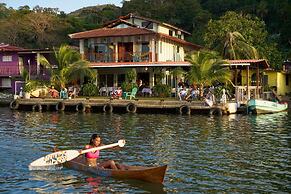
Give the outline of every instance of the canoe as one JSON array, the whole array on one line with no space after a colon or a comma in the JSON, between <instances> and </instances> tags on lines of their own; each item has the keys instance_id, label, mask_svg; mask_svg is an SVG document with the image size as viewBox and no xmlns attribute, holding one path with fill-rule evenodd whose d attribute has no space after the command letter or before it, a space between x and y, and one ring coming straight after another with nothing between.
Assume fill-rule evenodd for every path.
<instances>
[{"instance_id":1,"label":"canoe","mask_svg":"<svg viewBox=\"0 0 291 194\"><path fill-rule=\"evenodd\" d=\"M249 113L259 114L264 113L273 113L285 111L288 109L288 104L286 103L280 103L266 100L256 99L252 99L248 101L247 105L247 109Z\"/></svg>"},{"instance_id":2,"label":"canoe","mask_svg":"<svg viewBox=\"0 0 291 194\"><path fill-rule=\"evenodd\" d=\"M167 165L156 167L130 166L126 165L128 170L120 170L106 169L95 167L91 167L87 165L85 159L81 156L77 158L72 160L65 163L64 164L65 167L80 171L81 171L94 174L98 176L109 177L119 178L122 179L133 179L154 183L158 183L162 184L163 183L164 177L167 167Z\"/></svg>"}]
</instances>

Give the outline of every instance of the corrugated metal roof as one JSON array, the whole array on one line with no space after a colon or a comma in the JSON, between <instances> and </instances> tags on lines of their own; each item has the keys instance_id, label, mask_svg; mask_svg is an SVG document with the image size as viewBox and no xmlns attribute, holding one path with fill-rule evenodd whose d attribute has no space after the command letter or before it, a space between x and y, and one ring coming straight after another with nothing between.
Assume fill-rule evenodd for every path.
<instances>
[{"instance_id":1,"label":"corrugated metal roof","mask_svg":"<svg viewBox=\"0 0 291 194\"><path fill-rule=\"evenodd\" d=\"M12 52L15 51L16 52L26 50L24 49L19 47L13 46L12 46L8 44L1 43L0 46L0 51L3 51L1 52L6 51Z\"/></svg>"},{"instance_id":2,"label":"corrugated metal roof","mask_svg":"<svg viewBox=\"0 0 291 194\"><path fill-rule=\"evenodd\" d=\"M246 63L253 64L258 64L264 67L264 68L268 68L269 66L268 62L264 59L241 59L239 60L227 60L229 63L234 65L236 64L240 65L238 64L248 64Z\"/></svg>"}]
</instances>

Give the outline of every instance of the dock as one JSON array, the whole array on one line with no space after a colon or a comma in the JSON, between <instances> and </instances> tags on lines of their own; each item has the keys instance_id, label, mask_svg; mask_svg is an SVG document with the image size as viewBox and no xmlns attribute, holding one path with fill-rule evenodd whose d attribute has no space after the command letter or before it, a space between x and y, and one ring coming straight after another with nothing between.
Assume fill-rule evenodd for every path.
<instances>
[{"instance_id":1,"label":"dock","mask_svg":"<svg viewBox=\"0 0 291 194\"><path fill-rule=\"evenodd\" d=\"M122 99L110 99L88 98L62 99L46 98L33 98L29 99L18 99L11 101L10 106L12 110L42 111L59 111L82 112L99 112L110 113L114 112L119 113L162 113L183 114L187 115L196 114L205 114L218 115L227 114L227 110L223 106L217 105L211 107L207 106L201 101L188 101L166 100L161 99L159 100L145 99L147 100L141 99L128 100Z\"/></svg>"}]
</instances>

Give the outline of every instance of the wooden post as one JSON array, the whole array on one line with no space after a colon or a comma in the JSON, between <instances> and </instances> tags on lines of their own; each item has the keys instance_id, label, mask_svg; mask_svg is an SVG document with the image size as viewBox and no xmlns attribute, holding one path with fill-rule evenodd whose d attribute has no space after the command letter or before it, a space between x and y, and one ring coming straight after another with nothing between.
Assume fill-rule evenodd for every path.
<instances>
[{"instance_id":1,"label":"wooden post","mask_svg":"<svg viewBox=\"0 0 291 194\"><path fill-rule=\"evenodd\" d=\"M251 99L250 98L249 85L249 66L247 66L247 76L246 80L247 84L246 82L246 86L247 92L246 90L247 94L247 100Z\"/></svg>"},{"instance_id":2,"label":"wooden post","mask_svg":"<svg viewBox=\"0 0 291 194\"><path fill-rule=\"evenodd\" d=\"M84 44L84 39L80 39L79 43L79 47L82 60L83 59L85 59Z\"/></svg>"},{"instance_id":3,"label":"wooden post","mask_svg":"<svg viewBox=\"0 0 291 194\"><path fill-rule=\"evenodd\" d=\"M260 78L259 73L259 64L257 64L256 80L256 98L259 98L259 82Z\"/></svg>"},{"instance_id":4,"label":"wooden post","mask_svg":"<svg viewBox=\"0 0 291 194\"><path fill-rule=\"evenodd\" d=\"M235 86L237 86L237 80L238 82L237 77L237 66L235 66L235 75L234 73L235 78L234 76L235 82Z\"/></svg>"}]
</instances>

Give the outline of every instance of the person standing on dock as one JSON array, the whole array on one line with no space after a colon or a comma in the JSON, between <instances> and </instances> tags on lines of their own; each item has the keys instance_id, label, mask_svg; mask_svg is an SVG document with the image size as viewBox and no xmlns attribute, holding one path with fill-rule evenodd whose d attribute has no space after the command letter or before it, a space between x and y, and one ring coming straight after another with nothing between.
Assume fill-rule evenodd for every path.
<instances>
[{"instance_id":1,"label":"person standing on dock","mask_svg":"<svg viewBox=\"0 0 291 194\"><path fill-rule=\"evenodd\" d=\"M23 98L24 94L23 96L23 89L24 88L20 87L19 97L22 98Z\"/></svg>"},{"instance_id":2,"label":"person standing on dock","mask_svg":"<svg viewBox=\"0 0 291 194\"><path fill-rule=\"evenodd\" d=\"M225 91L225 89L222 89L222 96L220 102L221 100L221 103L225 105L227 101L227 97Z\"/></svg>"}]
</instances>

